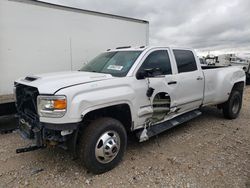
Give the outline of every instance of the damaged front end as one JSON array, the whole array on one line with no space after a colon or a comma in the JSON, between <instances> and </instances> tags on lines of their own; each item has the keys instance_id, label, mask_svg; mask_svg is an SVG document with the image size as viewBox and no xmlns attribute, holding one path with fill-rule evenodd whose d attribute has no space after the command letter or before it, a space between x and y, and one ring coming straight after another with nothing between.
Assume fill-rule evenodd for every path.
<instances>
[{"instance_id":1,"label":"damaged front end","mask_svg":"<svg viewBox=\"0 0 250 188\"><path fill-rule=\"evenodd\" d=\"M16 152L19 153L26 152L30 151L44 148L48 146L59 146L65 149L72 149L75 154L76 146L76 140L78 129L78 124L72 124L70 125L66 124L62 125L56 124L49 124L40 122L39 119L37 101L39 94L39 92L37 88L17 83L15 83L15 92L16 102L17 114L19 118L19 133L25 138L30 139L34 142L31 146L17 149Z\"/></svg>"}]
</instances>

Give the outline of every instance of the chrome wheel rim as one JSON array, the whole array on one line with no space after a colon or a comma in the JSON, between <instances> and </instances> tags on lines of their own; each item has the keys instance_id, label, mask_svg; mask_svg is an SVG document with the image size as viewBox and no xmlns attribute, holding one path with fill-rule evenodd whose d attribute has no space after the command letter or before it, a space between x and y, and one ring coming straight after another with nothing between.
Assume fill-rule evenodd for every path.
<instances>
[{"instance_id":1,"label":"chrome wheel rim","mask_svg":"<svg viewBox=\"0 0 250 188\"><path fill-rule=\"evenodd\" d=\"M233 102L232 111L235 115L238 111L240 106L240 100L237 98L235 98Z\"/></svg>"},{"instance_id":2,"label":"chrome wheel rim","mask_svg":"<svg viewBox=\"0 0 250 188\"><path fill-rule=\"evenodd\" d=\"M120 138L118 133L114 131L108 131L101 135L96 144L95 151L95 156L97 160L101 163L105 164L110 162L116 157L119 152L120 148Z\"/></svg>"}]
</instances>

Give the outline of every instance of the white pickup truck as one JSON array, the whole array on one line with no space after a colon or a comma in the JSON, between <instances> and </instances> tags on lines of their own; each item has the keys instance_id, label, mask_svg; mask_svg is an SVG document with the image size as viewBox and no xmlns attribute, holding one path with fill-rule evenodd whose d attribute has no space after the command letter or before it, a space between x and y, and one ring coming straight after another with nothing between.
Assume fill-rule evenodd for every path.
<instances>
[{"instance_id":1,"label":"white pickup truck","mask_svg":"<svg viewBox=\"0 0 250 188\"><path fill-rule=\"evenodd\" d=\"M200 115L200 108L210 105L216 105L222 110L226 118L233 119L237 117L241 108L243 91L245 84L245 73L241 68L235 67L201 67L198 58L192 49L161 47L142 47L135 48L122 47L106 51L95 58L78 71L68 72L60 72L30 76L18 79L15 83L15 90L16 104L19 117L19 125L20 131L24 136L34 140L34 144L29 147L17 149L17 153L43 148L49 145L57 145L73 151L91 172L98 174L105 172L115 167L121 160L126 149L128 132L134 132L140 141L144 141L157 134Z\"/></svg>"}]
</instances>

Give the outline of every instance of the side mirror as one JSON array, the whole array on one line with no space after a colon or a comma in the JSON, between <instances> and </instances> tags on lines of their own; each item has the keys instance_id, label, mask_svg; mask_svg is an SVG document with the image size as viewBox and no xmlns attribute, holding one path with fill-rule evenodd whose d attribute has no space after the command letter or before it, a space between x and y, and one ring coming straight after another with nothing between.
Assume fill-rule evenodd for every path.
<instances>
[{"instance_id":1,"label":"side mirror","mask_svg":"<svg viewBox=\"0 0 250 188\"><path fill-rule=\"evenodd\" d=\"M142 70L138 72L137 71L136 78L140 80L141 79L143 79L147 77L147 72L144 70Z\"/></svg>"},{"instance_id":2,"label":"side mirror","mask_svg":"<svg viewBox=\"0 0 250 188\"><path fill-rule=\"evenodd\" d=\"M136 76L137 79L143 79L149 77L153 77L161 75L162 73L160 68L148 68L150 69L145 69L138 72Z\"/></svg>"}]
</instances>

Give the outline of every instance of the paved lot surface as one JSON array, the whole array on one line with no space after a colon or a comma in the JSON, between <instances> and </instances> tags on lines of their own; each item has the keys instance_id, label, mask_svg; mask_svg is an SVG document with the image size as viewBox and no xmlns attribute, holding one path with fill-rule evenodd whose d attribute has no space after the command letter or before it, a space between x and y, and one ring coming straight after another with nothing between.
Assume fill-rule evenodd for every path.
<instances>
[{"instance_id":1,"label":"paved lot surface","mask_svg":"<svg viewBox=\"0 0 250 188\"><path fill-rule=\"evenodd\" d=\"M191 121L164 133L155 138L143 143L139 143L135 141L130 141L127 151L123 161L118 167L111 171L104 174L95 176L87 172L84 167L79 166L77 162L72 160L70 155L66 152L60 149L50 149L40 150L28 153L19 154L15 154L15 149L29 144L28 142L23 140L17 133L4 134L0 135L0 187L104 187L224 187L228 188L233 187L250 187L250 86L247 87L244 97L244 105L239 118L235 120L225 120L220 112L215 108L207 108L203 110L203 115Z\"/></svg>"}]
</instances>

